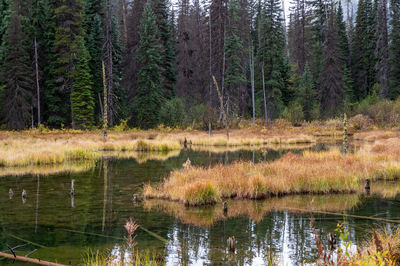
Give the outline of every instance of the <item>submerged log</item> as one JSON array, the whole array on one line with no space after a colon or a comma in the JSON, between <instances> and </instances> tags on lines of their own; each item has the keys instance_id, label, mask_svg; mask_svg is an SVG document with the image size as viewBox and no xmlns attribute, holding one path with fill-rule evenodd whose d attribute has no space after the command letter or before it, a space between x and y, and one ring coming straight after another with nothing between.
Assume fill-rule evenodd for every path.
<instances>
[{"instance_id":1,"label":"submerged log","mask_svg":"<svg viewBox=\"0 0 400 266\"><path fill-rule=\"evenodd\" d=\"M19 261L27 262L36 264L40 265L55 266L65 266L64 264L60 264L51 262L45 261L38 259L31 258L15 255L2 252L0 252L0 257L4 257L9 259L13 259Z\"/></svg>"}]
</instances>

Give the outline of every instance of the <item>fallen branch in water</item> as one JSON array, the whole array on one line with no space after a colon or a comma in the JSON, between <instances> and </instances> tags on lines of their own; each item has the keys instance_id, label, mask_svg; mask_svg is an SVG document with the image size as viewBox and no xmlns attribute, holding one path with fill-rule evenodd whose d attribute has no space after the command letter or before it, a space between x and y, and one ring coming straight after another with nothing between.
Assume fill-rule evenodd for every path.
<instances>
[{"instance_id":1,"label":"fallen branch in water","mask_svg":"<svg viewBox=\"0 0 400 266\"><path fill-rule=\"evenodd\" d=\"M35 259L21 256L15 256L11 254L0 252L0 256L3 257L16 260L18 261L22 261L36 264L40 265L55 266L65 266L64 264L60 264L51 262L45 261L39 259Z\"/></svg>"}]
</instances>

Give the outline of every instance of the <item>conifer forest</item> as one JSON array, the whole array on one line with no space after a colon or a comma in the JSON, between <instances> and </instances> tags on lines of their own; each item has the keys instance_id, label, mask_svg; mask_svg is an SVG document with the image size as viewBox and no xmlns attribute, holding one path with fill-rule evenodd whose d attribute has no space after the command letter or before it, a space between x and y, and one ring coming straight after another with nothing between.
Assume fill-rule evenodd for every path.
<instances>
[{"instance_id":1,"label":"conifer forest","mask_svg":"<svg viewBox=\"0 0 400 266\"><path fill-rule=\"evenodd\" d=\"M269 265L400 265L400 0L0 0L0 264L117 266L134 265Z\"/></svg>"},{"instance_id":2,"label":"conifer forest","mask_svg":"<svg viewBox=\"0 0 400 266\"><path fill-rule=\"evenodd\" d=\"M291 120L308 121L342 116L344 112L361 112L365 107L382 100L395 100L400 93L400 3L396 0L362 0L358 1L296 0L289 2L277 0L213 0L207 1L129 0L0 0L0 92L1 124L3 128L20 130L43 125L52 128L92 129L101 126L105 113L110 126L122 124L143 129L154 128L161 124L172 127L185 127L195 124L206 129L217 124L223 119L223 108L230 122L261 117L267 124L278 117ZM214 76L219 87L222 106L213 80Z\"/></svg>"}]
</instances>

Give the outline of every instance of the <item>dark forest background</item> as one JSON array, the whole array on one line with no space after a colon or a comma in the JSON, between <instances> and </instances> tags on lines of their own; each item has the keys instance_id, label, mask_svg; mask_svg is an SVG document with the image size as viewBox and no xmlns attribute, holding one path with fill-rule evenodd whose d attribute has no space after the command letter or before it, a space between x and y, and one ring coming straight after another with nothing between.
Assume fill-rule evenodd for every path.
<instances>
[{"instance_id":1,"label":"dark forest background","mask_svg":"<svg viewBox=\"0 0 400 266\"><path fill-rule=\"evenodd\" d=\"M356 11L352 3L329 0L295 0L291 3L290 14L285 14L281 0L181 0L173 5L166 0L0 0L0 123L7 129L23 129L42 124L54 128L90 129L101 126L105 107L110 126L124 125L146 129L163 125L173 127L217 127L223 118L219 97L212 79L214 75L219 87L224 109L231 123L237 123L244 119L261 118L267 123L281 116L293 122L318 120L341 116L344 112L361 113L372 118L400 112L400 102L393 101L400 95L400 0L360 0Z\"/></svg>"}]
</instances>

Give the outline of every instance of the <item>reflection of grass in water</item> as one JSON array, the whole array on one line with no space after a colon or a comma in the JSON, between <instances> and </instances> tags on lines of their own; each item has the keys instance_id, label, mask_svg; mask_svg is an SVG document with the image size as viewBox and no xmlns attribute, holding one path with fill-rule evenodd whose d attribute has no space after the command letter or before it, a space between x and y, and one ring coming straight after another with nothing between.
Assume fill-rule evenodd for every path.
<instances>
[{"instance_id":1,"label":"reflection of grass in water","mask_svg":"<svg viewBox=\"0 0 400 266\"><path fill-rule=\"evenodd\" d=\"M12 167L0 168L0 177L5 176L16 176L29 175L27 174L34 175L50 175L64 173L76 173L85 172L95 167L95 161L83 161L79 162L69 162L61 164L53 165L33 165L17 167Z\"/></svg>"},{"instance_id":2,"label":"reflection of grass in water","mask_svg":"<svg viewBox=\"0 0 400 266\"><path fill-rule=\"evenodd\" d=\"M382 181L378 181L380 182L375 182L371 184L371 188L370 193L379 195L385 198L393 198L400 194L400 182Z\"/></svg>"},{"instance_id":3,"label":"reflection of grass in water","mask_svg":"<svg viewBox=\"0 0 400 266\"><path fill-rule=\"evenodd\" d=\"M298 150L311 148L315 146L315 143L310 143L308 144L282 144L284 145L276 144L263 145L257 146L192 146L192 150L197 151L202 151L216 153L231 152L235 152L244 150L251 151L257 151L272 150L276 151L287 150Z\"/></svg>"},{"instance_id":4,"label":"reflection of grass in water","mask_svg":"<svg viewBox=\"0 0 400 266\"><path fill-rule=\"evenodd\" d=\"M59 164L29 165L25 166L9 167L0 167L0 176L9 176L36 175L49 175L65 173L77 173L89 171L95 167L95 160L86 160L84 161L77 161L71 162L67 161L63 163ZM149 160L165 161L173 157L179 156L181 150L176 150L169 152L102 152L101 155L104 158L134 159L140 164L147 162Z\"/></svg>"},{"instance_id":5,"label":"reflection of grass in water","mask_svg":"<svg viewBox=\"0 0 400 266\"><path fill-rule=\"evenodd\" d=\"M177 217L184 223L188 224L192 224L196 226L210 226L219 221L235 217L243 216L247 216L256 222L261 221L266 214L272 211L283 211L289 208L296 209L304 209L312 211L323 211L338 212L354 208L359 202L359 195L355 194L347 195L303 195L289 196L278 198L271 198L267 200L260 201L242 200L231 200L228 204L228 211L225 217L222 205L218 205L203 207L193 207L183 208L179 202L174 202L162 200L145 200L144 207L149 211L160 210L172 216Z\"/></svg>"}]
</instances>

